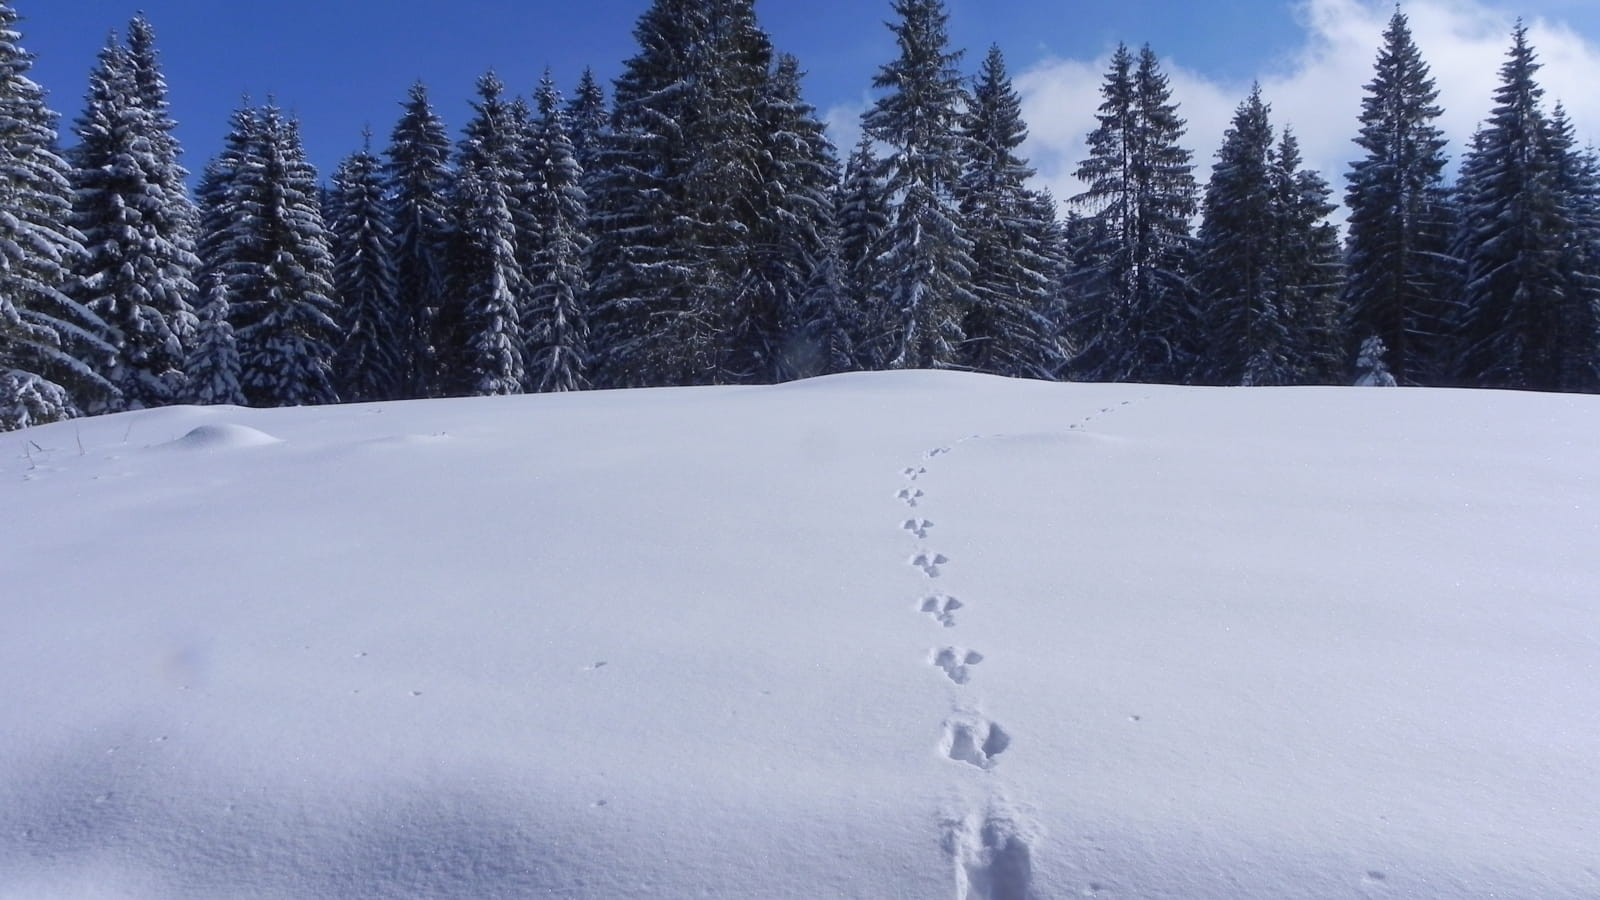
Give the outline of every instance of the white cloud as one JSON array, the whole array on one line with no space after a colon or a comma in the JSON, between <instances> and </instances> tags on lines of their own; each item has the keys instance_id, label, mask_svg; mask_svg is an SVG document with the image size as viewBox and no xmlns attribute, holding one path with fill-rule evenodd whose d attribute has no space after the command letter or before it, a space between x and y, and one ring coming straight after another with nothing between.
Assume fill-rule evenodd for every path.
<instances>
[{"instance_id":1,"label":"white cloud","mask_svg":"<svg viewBox=\"0 0 1600 900\"><path fill-rule=\"evenodd\" d=\"M822 114L829 138L833 142L842 162L847 160L862 135L861 117L869 106L869 101L864 98L859 102L835 104L829 108Z\"/></svg>"},{"instance_id":2,"label":"white cloud","mask_svg":"<svg viewBox=\"0 0 1600 900\"><path fill-rule=\"evenodd\" d=\"M1276 125L1291 125L1300 139L1307 165L1320 169L1342 196L1344 174L1359 151L1353 146L1361 98L1394 6L1389 0L1301 0L1298 11L1305 38L1278 66L1258 76ZM1439 86L1443 126L1452 142L1449 152L1454 160L1488 112L1517 12L1477 0L1413 0L1405 5L1415 39ZM1109 65L1109 51L1095 60L1047 59L1028 68L1015 78L1032 135L1028 150L1043 182L1063 201L1083 189L1072 173L1084 155L1084 136L1093 128L1101 83ZM1553 18L1530 18L1530 38L1544 66L1539 75L1549 105L1564 101L1586 143L1600 136L1600 70L1600 46ZM1237 105L1249 91L1250 84L1221 81L1184 67L1180 58L1162 62L1190 129L1184 143L1193 152L1201 184L1209 177L1211 161Z\"/></svg>"}]
</instances>

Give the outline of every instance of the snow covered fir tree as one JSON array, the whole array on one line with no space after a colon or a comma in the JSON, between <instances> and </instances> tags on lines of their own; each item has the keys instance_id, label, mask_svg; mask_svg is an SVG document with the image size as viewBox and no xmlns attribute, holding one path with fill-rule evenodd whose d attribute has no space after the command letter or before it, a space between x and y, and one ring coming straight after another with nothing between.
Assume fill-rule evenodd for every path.
<instances>
[{"instance_id":1,"label":"snow covered fir tree","mask_svg":"<svg viewBox=\"0 0 1600 900\"><path fill-rule=\"evenodd\" d=\"M12 429L67 418L97 404L114 404L120 394L102 373L117 351L106 339L106 324L70 292L73 266L85 255L81 234L72 224L72 169L57 148L56 114L46 106L44 90L28 77L33 57L21 44L18 17L9 0L0 0L0 428Z\"/></svg>"},{"instance_id":2,"label":"snow covered fir tree","mask_svg":"<svg viewBox=\"0 0 1600 900\"><path fill-rule=\"evenodd\" d=\"M1460 306L1455 310L1455 376L1462 383L1475 386L1551 390L1592 389L1597 352L1592 275L1570 267L1569 242L1593 246L1594 234L1576 226L1592 220L1593 190L1582 182L1593 163L1580 158L1565 128L1546 111L1535 75L1540 67L1524 26L1519 22L1495 94L1496 105L1463 162L1459 186L1460 222L1455 249L1463 268Z\"/></svg>"},{"instance_id":3,"label":"snow covered fir tree","mask_svg":"<svg viewBox=\"0 0 1600 900\"><path fill-rule=\"evenodd\" d=\"M1199 361L1201 335L1193 288L1195 244L1190 223L1199 203L1190 152L1180 144L1186 129L1156 54L1146 45L1136 57L1125 45L1117 47L1102 89L1096 127L1087 138L1088 155L1075 174L1086 187L1072 202L1087 215L1072 224L1073 259L1068 299L1071 304L1069 332L1076 355L1072 367L1074 377L1098 381L1189 381Z\"/></svg>"},{"instance_id":4,"label":"snow covered fir tree","mask_svg":"<svg viewBox=\"0 0 1600 900\"><path fill-rule=\"evenodd\" d=\"M315 172L305 158L297 125L273 103L260 107L243 107L236 112L225 150L207 168L200 186L203 277L218 276L227 290L230 320L237 335L243 394L252 405L285 406L338 402L333 369L338 327L334 317L333 259L319 203Z\"/></svg>"},{"instance_id":5,"label":"snow covered fir tree","mask_svg":"<svg viewBox=\"0 0 1600 900\"><path fill-rule=\"evenodd\" d=\"M1444 362L1444 309L1454 272L1448 256L1454 213L1444 181L1446 140L1436 120L1442 115L1434 80L1411 34L1408 17L1397 8L1385 33L1372 80L1366 87L1356 142L1365 155L1351 165L1345 202L1349 212L1345 298L1348 333L1363 346L1384 347L1386 368L1401 383L1421 383L1438 374Z\"/></svg>"},{"instance_id":6,"label":"snow covered fir tree","mask_svg":"<svg viewBox=\"0 0 1600 900\"><path fill-rule=\"evenodd\" d=\"M12 0L0 3L0 428L15 428L77 415L189 402L281 405L646 386L765 383L869 368L948 368L1025 378L1247 385L1384 383L1600 391L1600 163L1565 107L1545 104L1528 29L1516 26L1489 116L1450 173L1440 91L1400 7L1380 35L1340 191L1304 163L1292 123L1273 124L1268 98L1257 92L1239 107L1220 148L1187 147L1188 123L1154 48L1119 45L1111 55L1076 176L1082 188L1058 205L1027 160L1028 126L1001 47L993 47L968 71L942 0L894 0L886 6L895 55L879 64L859 143L838 148L807 92L804 62L776 47L751 0L649 0L633 29L637 48L611 84L584 68L565 100L553 74L523 87L480 78L470 120L454 140L421 81L405 94L381 154L367 141L324 177L311 168L297 123L275 103L240 106L191 197L154 25L140 14L103 46L66 139L31 70Z\"/></svg>"},{"instance_id":7,"label":"snow covered fir tree","mask_svg":"<svg viewBox=\"0 0 1600 900\"><path fill-rule=\"evenodd\" d=\"M140 408L171 404L182 393L184 348L194 338L195 318L190 303L196 292L193 277L200 263L194 252L196 215L183 182L188 173L179 165L179 152L149 23L141 17L132 22L127 47L113 41L104 48L91 78L86 108L75 129L78 140L71 153L74 202L70 223L81 233L85 252L75 264L71 294L107 324L106 338L117 351L104 374L119 390L110 408Z\"/></svg>"},{"instance_id":8,"label":"snow covered fir tree","mask_svg":"<svg viewBox=\"0 0 1600 900\"><path fill-rule=\"evenodd\" d=\"M873 85L887 92L862 117L863 132L886 146L888 155L879 163L882 188L891 199L889 220L881 238L878 280L868 300L875 360L888 368L948 368L958 364L966 312L979 301L973 290L972 244L957 196L968 143L960 128L962 111L971 103L957 67L961 54L948 48L947 14L940 0L897 0L893 7L900 19L893 26L901 56L881 67Z\"/></svg>"}]
</instances>

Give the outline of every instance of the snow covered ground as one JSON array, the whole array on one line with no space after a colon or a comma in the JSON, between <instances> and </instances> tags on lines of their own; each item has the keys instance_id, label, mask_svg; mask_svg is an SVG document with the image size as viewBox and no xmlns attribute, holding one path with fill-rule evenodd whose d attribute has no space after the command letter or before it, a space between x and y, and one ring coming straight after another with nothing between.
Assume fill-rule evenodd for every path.
<instances>
[{"instance_id":1,"label":"snow covered ground","mask_svg":"<svg viewBox=\"0 0 1600 900\"><path fill-rule=\"evenodd\" d=\"M767 388L666 390L301 409L178 408L107 417L0 435L0 898L916 898L1596 898L1600 882L1600 398L1480 392L1046 385L950 374L850 375Z\"/></svg>"}]
</instances>

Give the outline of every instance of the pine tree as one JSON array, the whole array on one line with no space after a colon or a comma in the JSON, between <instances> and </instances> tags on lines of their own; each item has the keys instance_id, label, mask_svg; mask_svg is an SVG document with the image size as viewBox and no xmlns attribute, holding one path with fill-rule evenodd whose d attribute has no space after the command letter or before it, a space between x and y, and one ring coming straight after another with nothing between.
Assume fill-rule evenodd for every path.
<instances>
[{"instance_id":1,"label":"pine tree","mask_svg":"<svg viewBox=\"0 0 1600 900\"><path fill-rule=\"evenodd\" d=\"M257 406L292 406L338 402L331 375L335 334L331 255L319 205L315 171L304 156L298 126L270 104L260 109L237 111L223 153L211 163L202 182L202 256L209 270L224 279L241 358L241 385L250 404Z\"/></svg>"},{"instance_id":2,"label":"pine tree","mask_svg":"<svg viewBox=\"0 0 1600 900\"><path fill-rule=\"evenodd\" d=\"M1435 122L1442 113L1433 77L1412 38L1407 17L1397 8L1388 26L1362 106L1361 129L1356 141L1366 155L1351 167L1345 200L1350 213L1348 228L1348 282L1345 295L1349 311L1349 333L1359 342L1376 335L1387 350L1386 366L1402 384L1435 381L1443 351L1443 299L1451 279L1447 257L1452 222L1443 187L1445 137Z\"/></svg>"},{"instance_id":3,"label":"pine tree","mask_svg":"<svg viewBox=\"0 0 1600 900\"><path fill-rule=\"evenodd\" d=\"M591 192L594 243L590 258L598 368L602 383L612 386L751 382L768 377L752 360L752 347L760 348L760 323L769 320L765 310L753 309L743 291L750 236L770 212L760 202L761 129L757 106L763 96L771 62L771 43L756 23L751 0L655 0L634 31L641 51L628 61L615 86L612 131L604 137Z\"/></svg>"},{"instance_id":4,"label":"pine tree","mask_svg":"<svg viewBox=\"0 0 1600 900\"><path fill-rule=\"evenodd\" d=\"M1370 336L1363 341L1358 351L1355 368L1357 375L1354 385L1360 387L1397 387L1397 381L1388 369L1385 360L1386 350L1380 337Z\"/></svg>"},{"instance_id":5,"label":"pine tree","mask_svg":"<svg viewBox=\"0 0 1600 900\"><path fill-rule=\"evenodd\" d=\"M1459 186L1463 199L1458 253L1466 266L1458 328L1460 352L1457 374L1464 383L1485 387L1555 390L1562 382L1560 325L1567 279L1562 270L1563 235L1569 226L1558 185L1556 158L1551 149L1551 126L1540 105L1543 92L1533 77L1540 67L1523 25L1519 21L1495 96L1496 105L1463 163Z\"/></svg>"},{"instance_id":6,"label":"pine tree","mask_svg":"<svg viewBox=\"0 0 1600 900\"><path fill-rule=\"evenodd\" d=\"M1229 385L1273 385L1341 382L1344 372L1340 319L1340 251L1336 229L1325 219L1334 210L1328 185L1318 172L1303 169L1297 140L1287 127L1275 146L1269 107L1257 86L1239 108L1227 133L1203 201L1204 218L1200 229L1197 282L1205 306L1206 346L1195 373L1196 382Z\"/></svg>"},{"instance_id":7,"label":"pine tree","mask_svg":"<svg viewBox=\"0 0 1600 900\"><path fill-rule=\"evenodd\" d=\"M838 227L834 225L825 236L824 254L813 270L798 299L789 329L789 342L784 356L785 376L795 379L852 371L857 368L856 341L860 338L859 320L842 276L844 266L839 255Z\"/></svg>"},{"instance_id":8,"label":"pine tree","mask_svg":"<svg viewBox=\"0 0 1600 900\"><path fill-rule=\"evenodd\" d=\"M118 408L144 408L174 403L182 389L185 344L192 338L195 322L190 300L196 291L192 276L199 265L193 246L194 211L181 182L183 173L177 162L178 144L169 131L175 125L165 115L159 70L154 67L149 24L135 19L141 62L136 65L134 52L111 41L102 51L91 77L85 112L77 124L78 145L72 150L74 206L71 222L82 233L86 252L75 267L72 295L108 323L108 340L118 349L105 374L120 390ZM152 85L140 86L140 72Z\"/></svg>"},{"instance_id":9,"label":"pine tree","mask_svg":"<svg viewBox=\"0 0 1600 900\"><path fill-rule=\"evenodd\" d=\"M368 132L366 148L345 160L334 174L330 202L332 210L331 243L335 291L339 299L344 327L344 341L335 362L342 398L352 402L402 399L408 390L407 363L410 349L399 301L394 258L394 237L387 217L381 163L371 151Z\"/></svg>"},{"instance_id":10,"label":"pine tree","mask_svg":"<svg viewBox=\"0 0 1600 900\"><path fill-rule=\"evenodd\" d=\"M802 98L798 62L775 58L770 38L757 22L753 0L713 0L708 70L710 87L698 142L708 150L690 176L692 195L702 200L696 216L704 224L704 252L714 260L710 289L697 288L691 295L690 318L708 325L697 336L704 367L716 373L711 380L720 383L767 383L786 377L787 327L819 248L816 234L827 226L818 219L831 213L815 201L825 179L836 179L832 154L820 122Z\"/></svg>"},{"instance_id":11,"label":"pine tree","mask_svg":"<svg viewBox=\"0 0 1600 900\"><path fill-rule=\"evenodd\" d=\"M1344 280L1343 253L1337 228L1327 219L1337 208L1331 200L1332 189L1319 172L1303 168L1295 133L1286 126L1271 160L1271 181L1276 225L1279 302L1288 332L1287 355L1291 383L1342 384L1348 379L1345 324L1349 318L1343 300Z\"/></svg>"},{"instance_id":12,"label":"pine tree","mask_svg":"<svg viewBox=\"0 0 1600 900\"><path fill-rule=\"evenodd\" d=\"M411 87L403 115L392 132L384 173L389 206L388 217L393 229L397 316L394 327L397 339L406 349L406 394L413 397L442 395L448 378L440 368L440 347L444 330L438 327L439 316L447 301L448 238L447 205L451 188L450 143L443 123L431 107L426 87L419 82Z\"/></svg>"},{"instance_id":13,"label":"pine tree","mask_svg":"<svg viewBox=\"0 0 1600 900\"><path fill-rule=\"evenodd\" d=\"M1267 106L1258 85L1238 108L1226 135L1203 200L1203 220L1199 234L1198 282L1205 304L1206 352L1194 377L1197 382L1227 385L1281 385L1291 381L1287 311L1282 304L1282 274L1278 268L1278 219L1273 192L1272 151L1274 138Z\"/></svg>"},{"instance_id":14,"label":"pine tree","mask_svg":"<svg viewBox=\"0 0 1600 900\"><path fill-rule=\"evenodd\" d=\"M534 302L532 294L533 282L531 274L537 252L543 241L536 194L538 189L533 177L534 160L543 152L540 142L541 129L535 109L525 97L515 96L509 102L508 125L513 136L503 164L511 199L510 207L514 226L517 266L521 276L517 292L517 306L519 319L526 322L530 319ZM528 360L524 357L525 373Z\"/></svg>"},{"instance_id":15,"label":"pine tree","mask_svg":"<svg viewBox=\"0 0 1600 900\"><path fill-rule=\"evenodd\" d=\"M503 97L504 85L492 71L479 78L474 113L458 149L457 175L451 208L453 252L451 266L452 293L460 305L460 342L454 349L460 360L458 389L473 395L497 395L521 393L526 372L520 323L525 294L522 266L519 262L518 231L514 206L522 175L517 169L522 161L521 128L511 104Z\"/></svg>"},{"instance_id":16,"label":"pine tree","mask_svg":"<svg viewBox=\"0 0 1600 900\"><path fill-rule=\"evenodd\" d=\"M890 220L889 198L879 173L883 167L874 155L871 136L863 134L846 164L843 181L836 197L835 277L838 284L836 292L831 292L831 316L845 345L839 349L846 357L837 361L842 370L877 368L888 337L873 331L880 323L871 315L880 278L880 261L883 240Z\"/></svg>"},{"instance_id":17,"label":"pine tree","mask_svg":"<svg viewBox=\"0 0 1600 900\"><path fill-rule=\"evenodd\" d=\"M603 89L589 67L584 69L574 95L566 110L566 120L569 139L573 147L574 159L587 178L593 172L598 170L598 156L601 142L609 127L609 113ZM589 187L586 180L583 187Z\"/></svg>"},{"instance_id":18,"label":"pine tree","mask_svg":"<svg viewBox=\"0 0 1600 900\"><path fill-rule=\"evenodd\" d=\"M588 386L589 347L588 284L583 260L590 242L586 229L588 199L582 185L584 178L569 137L559 94L547 70L537 96L539 120L530 161L531 198L539 239L528 274L531 304L521 323L524 337L528 387L537 392L582 390Z\"/></svg>"},{"instance_id":19,"label":"pine tree","mask_svg":"<svg viewBox=\"0 0 1600 900\"><path fill-rule=\"evenodd\" d=\"M758 104L762 149L757 167L761 186L756 206L767 211L757 219L747 243L746 294L754 298L753 308L764 313L744 347L748 361L738 365L754 370L759 381L787 380L830 370L836 336L827 314L818 322L813 291L827 280L818 270L833 264L830 257L834 223L834 192L840 176L838 160L814 107L802 99L800 66L795 56L781 55Z\"/></svg>"},{"instance_id":20,"label":"pine tree","mask_svg":"<svg viewBox=\"0 0 1600 900\"><path fill-rule=\"evenodd\" d=\"M188 345L196 322L191 300L199 293L198 274L201 264L196 252L199 224L199 211L186 183L190 173L181 163L183 150L176 136L177 123L171 116L168 88L160 62L153 26L141 13L130 22L127 41L128 55L136 96L146 118L149 136L154 146L150 159L153 164L146 174L149 186L161 195L161 210L155 215L156 228L170 246L172 255L161 260L164 277L155 284L155 307L168 311L181 344Z\"/></svg>"},{"instance_id":21,"label":"pine tree","mask_svg":"<svg viewBox=\"0 0 1600 900\"><path fill-rule=\"evenodd\" d=\"M1554 169L1554 184L1562 205L1561 217L1566 225L1561 234L1560 270L1564 276L1560 314L1556 326L1560 372L1555 387L1562 391L1600 392L1600 158L1592 148L1580 149L1576 145L1575 129L1564 107L1558 103L1551 116L1549 151Z\"/></svg>"},{"instance_id":22,"label":"pine tree","mask_svg":"<svg viewBox=\"0 0 1600 900\"><path fill-rule=\"evenodd\" d=\"M1052 207L1026 186L1035 173L1016 153L1027 137L1019 95L1014 91L999 47L992 47L984 62L962 130L968 155L959 190L961 210L973 243L973 291L978 301L969 311L964 326L963 364L970 369L1013 377L1052 378L1064 365L1059 323L1055 320L1059 253L1055 243L1055 214Z\"/></svg>"},{"instance_id":23,"label":"pine tree","mask_svg":"<svg viewBox=\"0 0 1600 900\"><path fill-rule=\"evenodd\" d=\"M1072 366L1078 378L1105 381L1184 381L1191 375L1198 353L1198 321L1191 287L1193 244L1189 223L1196 210L1197 194L1189 152L1178 145L1185 129L1156 56L1147 45L1136 61L1124 45L1115 53L1102 92L1097 128L1088 137L1088 156L1075 174L1088 188L1072 200L1094 221L1079 224L1072 286L1078 299L1071 326L1071 338L1079 353Z\"/></svg>"},{"instance_id":24,"label":"pine tree","mask_svg":"<svg viewBox=\"0 0 1600 900\"><path fill-rule=\"evenodd\" d=\"M107 327L95 314L65 293L71 266L83 251L78 232L68 223L71 207L70 167L56 149L56 116L46 105L43 90L27 76L34 57L21 47L16 15L8 0L0 0L0 430L24 427L77 415L84 405L106 403L116 389L97 372L116 352L101 336Z\"/></svg>"},{"instance_id":25,"label":"pine tree","mask_svg":"<svg viewBox=\"0 0 1600 900\"><path fill-rule=\"evenodd\" d=\"M710 21L706 0L655 0L638 21L634 34L640 52L628 60L614 86L611 130L601 137L591 185L591 278L599 383L613 388L692 382L697 374L679 360L690 337L683 317L690 284L699 274L682 250L696 245L695 223L688 214L687 175L700 151L689 133L700 109L688 86L701 81L698 67L706 61L700 48Z\"/></svg>"},{"instance_id":26,"label":"pine tree","mask_svg":"<svg viewBox=\"0 0 1600 900\"><path fill-rule=\"evenodd\" d=\"M891 148L880 174L889 195L897 200L886 232L874 316L879 334L888 339L879 359L890 368L943 368L958 365L963 321L977 300L970 288L973 270L972 247L955 198L966 148L958 126L967 98L957 66L961 53L948 50L947 13L941 0L895 0L893 7L900 20L890 25L900 49L899 57L883 66L873 81L876 88L887 91L862 117L864 133Z\"/></svg>"},{"instance_id":27,"label":"pine tree","mask_svg":"<svg viewBox=\"0 0 1600 900\"><path fill-rule=\"evenodd\" d=\"M196 192L198 207L199 231L197 238L197 253L202 263L200 282L209 285L213 276L222 274L225 265L248 252L249 248L240 240L235 221L239 209L233 201L240 176L256 162L261 126L260 115L245 97L240 106L231 114L229 130L224 137L222 150L208 162L202 173Z\"/></svg>"},{"instance_id":28,"label":"pine tree","mask_svg":"<svg viewBox=\"0 0 1600 900\"><path fill-rule=\"evenodd\" d=\"M185 402L200 405L244 405L245 399L240 385L241 365L235 333L229 321L231 311L226 282L219 274L208 279L206 293L195 338L189 350L185 365L187 377L183 394Z\"/></svg>"}]
</instances>

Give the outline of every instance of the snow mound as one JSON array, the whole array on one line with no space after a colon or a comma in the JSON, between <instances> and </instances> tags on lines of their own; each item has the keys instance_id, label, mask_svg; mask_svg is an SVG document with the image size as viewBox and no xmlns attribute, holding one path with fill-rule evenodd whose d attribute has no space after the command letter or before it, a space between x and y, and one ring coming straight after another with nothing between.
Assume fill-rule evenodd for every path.
<instances>
[{"instance_id":1,"label":"snow mound","mask_svg":"<svg viewBox=\"0 0 1600 900\"><path fill-rule=\"evenodd\" d=\"M211 451L249 448L283 443L280 439L252 427L236 424L209 424L195 427L182 437L166 445L174 448Z\"/></svg>"}]
</instances>

